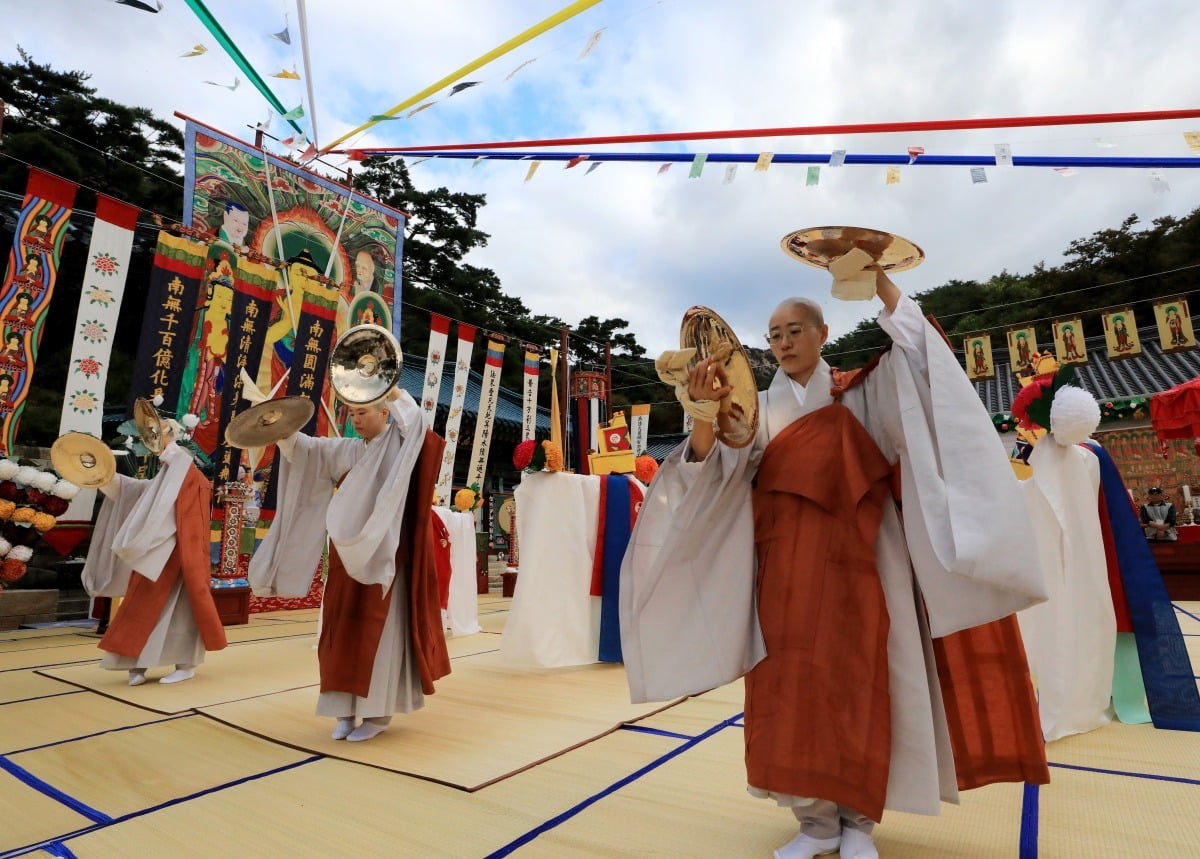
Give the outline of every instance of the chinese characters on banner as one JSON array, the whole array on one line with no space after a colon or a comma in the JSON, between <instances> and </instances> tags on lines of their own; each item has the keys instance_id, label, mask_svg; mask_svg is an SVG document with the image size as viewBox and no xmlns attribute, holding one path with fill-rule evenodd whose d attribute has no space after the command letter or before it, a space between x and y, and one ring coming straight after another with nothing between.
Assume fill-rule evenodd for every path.
<instances>
[{"instance_id":1,"label":"chinese characters on banner","mask_svg":"<svg viewBox=\"0 0 1200 859\"><path fill-rule=\"evenodd\" d=\"M486 488L486 469L490 446L492 429L498 397L500 377L506 343L489 338L481 388L479 407L476 414L476 423L471 460L466 479L467 485L478 484L481 494Z\"/></svg>"},{"instance_id":2,"label":"chinese characters on banner","mask_svg":"<svg viewBox=\"0 0 1200 859\"><path fill-rule=\"evenodd\" d=\"M470 370L470 363L476 327L463 323L459 323L455 373L453 381L453 389L445 429L446 444L436 490L437 506L448 507L450 502L450 493L453 477L455 456L459 445L459 436L462 416Z\"/></svg>"},{"instance_id":3,"label":"chinese characters on banner","mask_svg":"<svg viewBox=\"0 0 1200 859\"><path fill-rule=\"evenodd\" d=\"M538 380L540 369L540 349L535 346L526 345L524 351L523 394L522 419L522 440L531 440L535 438L537 413L537 398Z\"/></svg>"}]
</instances>

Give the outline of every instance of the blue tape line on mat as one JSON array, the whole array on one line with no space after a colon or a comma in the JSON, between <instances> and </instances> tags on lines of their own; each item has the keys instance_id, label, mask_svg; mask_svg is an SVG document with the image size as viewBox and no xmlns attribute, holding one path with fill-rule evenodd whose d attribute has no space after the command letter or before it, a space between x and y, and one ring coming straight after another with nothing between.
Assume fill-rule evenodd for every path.
<instances>
[{"instance_id":1,"label":"blue tape line on mat","mask_svg":"<svg viewBox=\"0 0 1200 859\"><path fill-rule=\"evenodd\" d=\"M77 689L69 691L38 696L34 696L29 698L0 702L0 706L3 706L51 698L77 694L87 691L83 689Z\"/></svg>"},{"instance_id":2,"label":"blue tape line on mat","mask_svg":"<svg viewBox=\"0 0 1200 859\"><path fill-rule=\"evenodd\" d=\"M129 813L117 818L108 819L104 822L59 835L54 838L16 848L0 854L0 859L6 859L46 848L50 845L86 835L109 826L122 823L212 793L324 759L323 755L313 755L308 758L187 795L166 801L157 805ZM4 759L0 755L0 763Z\"/></svg>"},{"instance_id":3,"label":"blue tape line on mat","mask_svg":"<svg viewBox=\"0 0 1200 859\"><path fill-rule=\"evenodd\" d=\"M1039 802L1040 794L1038 785L1032 784L1024 784L1022 809L1020 821L1019 859L1034 859L1038 856Z\"/></svg>"},{"instance_id":4,"label":"blue tape line on mat","mask_svg":"<svg viewBox=\"0 0 1200 859\"><path fill-rule=\"evenodd\" d=\"M1172 603L1173 607L1179 612L1195 620L1200 621L1200 616L1198 616L1181 607L1178 603Z\"/></svg>"},{"instance_id":5,"label":"blue tape line on mat","mask_svg":"<svg viewBox=\"0 0 1200 859\"><path fill-rule=\"evenodd\" d=\"M57 842L47 845L42 848L44 851L62 859L77 859L76 855L62 843Z\"/></svg>"},{"instance_id":6,"label":"blue tape line on mat","mask_svg":"<svg viewBox=\"0 0 1200 859\"><path fill-rule=\"evenodd\" d=\"M484 859L497 859L508 855L548 831L567 821L601 799L638 779L732 724L734 720L742 718L742 713L721 722L646 765L572 807L522 835L488 855Z\"/></svg>"},{"instance_id":7,"label":"blue tape line on mat","mask_svg":"<svg viewBox=\"0 0 1200 859\"><path fill-rule=\"evenodd\" d=\"M1079 771L1147 779L1193 785L1200 785L1200 779L1127 771L1113 770L1100 768L1050 762L1048 766Z\"/></svg>"},{"instance_id":8,"label":"blue tape line on mat","mask_svg":"<svg viewBox=\"0 0 1200 859\"><path fill-rule=\"evenodd\" d=\"M81 735L36 746L11 751L6 754L13 755L33 751L82 740L106 734L119 732L167 722L184 718L193 718L199 714L193 713L183 713L149 721L95 732L90 734Z\"/></svg>"},{"instance_id":9,"label":"blue tape line on mat","mask_svg":"<svg viewBox=\"0 0 1200 859\"><path fill-rule=\"evenodd\" d=\"M688 740L693 739L694 735L685 734L653 728L630 724L620 726L622 730L649 734L677 739Z\"/></svg>"},{"instance_id":10,"label":"blue tape line on mat","mask_svg":"<svg viewBox=\"0 0 1200 859\"><path fill-rule=\"evenodd\" d=\"M12 775L23 783L37 791L57 801L93 821L100 823L106 823L111 822L112 818L55 788L49 784L8 759L7 755L0 755L0 768Z\"/></svg>"}]
</instances>

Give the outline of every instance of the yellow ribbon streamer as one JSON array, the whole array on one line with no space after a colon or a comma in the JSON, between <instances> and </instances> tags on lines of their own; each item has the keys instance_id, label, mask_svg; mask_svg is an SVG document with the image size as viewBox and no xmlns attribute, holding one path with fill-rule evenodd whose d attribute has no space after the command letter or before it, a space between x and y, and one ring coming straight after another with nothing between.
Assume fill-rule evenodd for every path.
<instances>
[{"instance_id":1,"label":"yellow ribbon streamer","mask_svg":"<svg viewBox=\"0 0 1200 859\"><path fill-rule=\"evenodd\" d=\"M382 114L391 117L403 111L454 82L569 19L598 4L602 0L576 0L564 8L430 86ZM327 152L341 143L373 126L379 120L370 120L321 148L322 153Z\"/></svg>"}]
</instances>

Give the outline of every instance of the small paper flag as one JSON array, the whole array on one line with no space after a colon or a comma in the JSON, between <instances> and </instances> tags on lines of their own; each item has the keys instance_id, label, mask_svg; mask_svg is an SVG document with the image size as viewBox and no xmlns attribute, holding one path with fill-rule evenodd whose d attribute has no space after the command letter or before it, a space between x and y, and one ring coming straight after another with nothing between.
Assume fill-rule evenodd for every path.
<instances>
[{"instance_id":1,"label":"small paper flag","mask_svg":"<svg viewBox=\"0 0 1200 859\"><path fill-rule=\"evenodd\" d=\"M366 155L363 151L355 149L351 149L346 152L346 159L353 162L361 162L365 160Z\"/></svg>"},{"instance_id":2,"label":"small paper flag","mask_svg":"<svg viewBox=\"0 0 1200 859\"><path fill-rule=\"evenodd\" d=\"M369 116L369 121L374 122L378 122L403 119L403 117L395 115L381 114L377 114Z\"/></svg>"},{"instance_id":3,"label":"small paper flag","mask_svg":"<svg viewBox=\"0 0 1200 859\"><path fill-rule=\"evenodd\" d=\"M994 147L996 166L1001 167L1013 167L1011 144L995 144Z\"/></svg>"},{"instance_id":4,"label":"small paper flag","mask_svg":"<svg viewBox=\"0 0 1200 859\"><path fill-rule=\"evenodd\" d=\"M297 120L303 118L305 114L302 103L281 116L286 120Z\"/></svg>"},{"instance_id":5,"label":"small paper flag","mask_svg":"<svg viewBox=\"0 0 1200 859\"><path fill-rule=\"evenodd\" d=\"M541 162L539 161L533 161L530 165L524 180L526 182L530 181L540 166Z\"/></svg>"},{"instance_id":6,"label":"small paper flag","mask_svg":"<svg viewBox=\"0 0 1200 859\"><path fill-rule=\"evenodd\" d=\"M586 176L595 170L600 166L602 162L594 161L589 166L585 174Z\"/></svg>"},{"instance_id":7,"label":"small paper flag","mask_svg":"<svg viewBox=\"0 0 1200 859\"><path fill-rule=\"evenodd\" d=\"M520 71L532 63L536 61L536 57L522 63L512 70L504 79L506 81L510 80L514 76Z\"/></svg>"},{"instance_id":8,"label":"small paper flag","mask_svg":"<svg viewBox=\"0 0 1200 859\"><path fill-rule=\"evenodd\" d=\"M414 167L427 161L432 159L437 156L426 156L414 160L408 163L409 168Z\"/></svg>"},{"instance_id":9,"label":"small paper flag","mask_svg":"<svg viewBox=\"0 0 1200 859\"><path fill-rule=\"evenodd\" d=\"M987 183L987 178L985 168L981 167L972 167L970 171L971 180L973 184Z\"/></svg>"},{"instance_id":10,"label":"small paper flag","mask_svg":"<svg viewBox=\"0 0 1200 859\"><path fill-rule=\"evenodd\" d=\"M272 77L290 80L300 80L301 78L299 74L294 69L290 71L282 68L280 71L272 75Z\"/></svg>"},{"instance_id":11,"label":"small paper flag","mask_svg":"<svg viewBox=\"0 0 1200 859\"><path fill-rule=\"evenodd\" d=\"M829 163L829 167L841 167L844 163L846 155L846 150L833 150L830 156Z\"/></svg>"},{"instance_id":12,"label":"small paper flag","mask_svg":"<svg viewBox=\"0 0 1200 859\"><path fill-rule=\"evenodd\" d=\"M725 167L724 173L723 184L726 185L730 184L735 180L738 165L734 164L730 164Z\"/></svg>"},{"instance_id":13,"label":"small paper flag","mask_svg":"<svg viewBox=\"0 0 1200 859\"><path fill-rule=\"evenodd\" d=\"M280 32L272 34L272 38L273 38L287 45L291 45L290 34L287 26L285 24L285 28Z\"/></svg>"},{"instance_id":14,"label":"small paper flag","mask_svg":"<svg viewBox=\"0 0 1200 859\"><path fill-rule=\"evenodd\" d=\"M924 147L916 146L910 146L907 150L910 165L916 161L917 157L925 153Z\"/></svg>"},{"instance_id":15,"label":"small paper flag","mask_svg":"<svg viewBox=\"0 0 1200 859\"><path fill-rule=\"evenodd\" d=\"M701 176L707 157L707 153L702 153L695 155L689 173L689 178L697 178Z\"/></svg>"},{"instance_id":16,"label":"small paper flag","mask_svg":"<svg viewBox=\"0 0 1200 859\"><path fill-rule=\"evenodd\" d=\"M774 152L764 152L759 154L754 167L755 172L764 172L768 170L773 158Z\"/></svg>"},{"instance_id":17,"label":"small paper flag","mask_svg":"<svg viewBox=\"0 0 1200 859\"><path fill-rule=\"evenodd\" d=\"M657 171L657 175L662 175L666 173L670 168L672 162L666 162L661 165Z\"/></svg>"},{"instance_id":18,"label":"small paper flag","mask_svg":"<svg viewBox=\"0 0 1200 859\"><path fill-rule=\"evenodd\" d=\"M593 33L578 57L578 60L584 60L594 50L602 35L604 28L600 28Z\"/></svg>"},{"instance_id":19,"label":"small paper flag","mask_svg":"<svg viewBox=\"0 0 1200 859\"><path fill-rule=\"evenodd\" d=\"M1066 167L1061 167L1053 168L1055 172L1062 176L1067 177L1075 175L1078 172L1076 168L1068 166Z\"/></svg>"},{"instance_id":20,"label":"small paper flag","mask_svg":"<svg viewBox=\"0 0 1200 859\"><path fill-rule=\"evenodd\" d=\"M410 118L416 114L432 106L437 102L431 101L423 104L414 109L407 114L406 117Z\"/></svg>"},{"instance_id":21,"label":"small paper flag","mask_svg":"<svg viewBox=\"0 0 1200 859\"><path fill-rule=\"evenodd\" d=\"M1151 188L1155 194L1165 193L1170 191L1170 187L1166 182L1161 170L1153 170L1149 172Z\"/></svg>"},{"instance_id":22,"label":"small paper flag","mask_svg":"<svg viewBox=\"0 0 1200 859\"><path fill-rule=\"evenodd\" d=\"M574 167L588 159L589 155L583 154L585 155L578 155L570 159L565 166L564 169L569 169Z\"/></svg>"},{"instance_id":23,"label":"small paper flag","mask_svg":"<svg viewBox=\"0 0 1200 859\"><path fill-rule=\"evenodd\" d=\"M301 154L299 157L302 162L305 162L313 159L318 155L315 145L310 143Z\"/></svg>"},{"instance_id":24,"label":"small paper flag","mask_svg":"<svg viewBox=\"0 0 1200 859\"><path fill-rule=\"evenodd\" d=\"M820 168L817 166L809 166L807 169L806 186L816 186L819 184Z\"/></svg>"},{"instance_id":25,"label":"small paper flag","mask_svg":"<svg viewBox=\"0 0 1200 859\"><path fill-rule=\"evenodd\" d=\"M196 44L191 50L179 56L186 58L202 55L207 52L207 48L202 44Z\"/></svg>"},{"instance_id":26,"label":"small paper flag","mask_svg":"<svg viewBox=\"0 0 1200 859\"><path fill-rule=\"evenodd\" d=\"M1107 138L1095 138L1095 145L1099 148L1114 148L1118 145Z\"/></svg>"},{"instance_id":27,"label":"small paper flag","mask_svg":"<svg viewBox=\"0 0 1200 859\"><path fill-rule=\"evenodd\" d=\"M208 80L203 81L206 84L228 89L231 91L235 91L240 85L240 79L235 76L234 81L232 85L223 84Z\"/></svg>"},{"instance_id":28,"label":"small paper flag","mask_svg":"<svg viewBox=\"0 0 1200 859\"><path fill-rule=\"evenodd\" d=\"M1194 153L1200 154L1200 131L1183 132L1184 139L1190 150Z\"/></svg>"},{"instance_id":29,"label":"small paper flag","mask_svg":"<svg viewBox=\"0 0 1200 859\"><path fill-rule=\"evenodd\" d=\"M295 144L296 140L296 136L294 135L280 141L280 145L284 147L291 147Z\"/></svg>"},{"instance_id":30,"label":"small paper flag","mask_svg":"<svg viewBox=\"0 0 1200 859\"><path fill-rule=\"evenodd\" d=\"M900 167L889 167L886 172L886 185L892 185L899 184L901 180L900 171Z\"/></svg>"},{"instance_id":31,"label":"small paper flag","mask_svg":"<svg viewBox=\"0 0 1200 859\"><path fill-rule=\"evenodd\" d=\"M453 86L448 97L450 97L462 91L478 85L481 81L470 81L459 83Z\"/></svg>"},{"instance_id":32,"label":"small paper flag","mask_svg":"<svg viewBox=\"0 0 1200 859\"><path fill-rule=\"evenodd\" d=\"M477 167L481 162L485 160L488 156L482 155L475 158L472 163L472 168Z\"/></svg>"}]
</instances>

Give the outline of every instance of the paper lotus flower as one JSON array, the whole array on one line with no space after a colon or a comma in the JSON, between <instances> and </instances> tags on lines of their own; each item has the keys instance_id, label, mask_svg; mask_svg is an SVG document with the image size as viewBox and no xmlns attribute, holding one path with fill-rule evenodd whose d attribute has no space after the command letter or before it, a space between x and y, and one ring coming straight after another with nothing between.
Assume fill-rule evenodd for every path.
<instances>
[{"instance_id":1,"label":"paper lotus flower","mask_svg":"<svg viewBox=\"0 0 1200 859\"><path fill-rule=\"evenodd\" d=\"M18 523L32 523L37 512L32 507L23 506L15 509L11 517L11 521Z\"/></svg>"},{"instance_id":2,"label":"paper lotus flower","mask_svg":"<svg viewBox=\"0 0 1200 859\"><path fill-rule=\"evenodd\" d=\"M542 446L545 452L546 462L546 469L553 472L558 472L564 470L564 463L563 454L560 446L548 440L543 442Z\"/></svg>"},{"instance_id":3,"label":"paper lotus flower","mask_svg":"<svg viewBox=\"0 0 1200 859\"><path fill-rule=\"evenodd\" d=\"M16 505L13 501L7 500L0 500L0 520L10 520L16 509Z\"/></svg>"},{"instance_id":4,"label":"paper lotus flower","mask_svg":"<svg viewBox=\"0 0 1200 859\"><path fill-rule=\"evenodd\" d=\"M182 418L180 422L183 428L189 431L193 430L198 425L199 419L197 415L191 413L187 413Z\"/></svg>"},{"instance_id":5,"label":"paper lotus flower","mask_svg":"<svg viewBox=\"0 0 1200 859\"><path fill-rule=\"evenodd\" d=\"M31 521L32 525L38 532L43 533L53 528L57 523L57 518L46 512L36 512Z\"/></svg>"}]
</instances>

